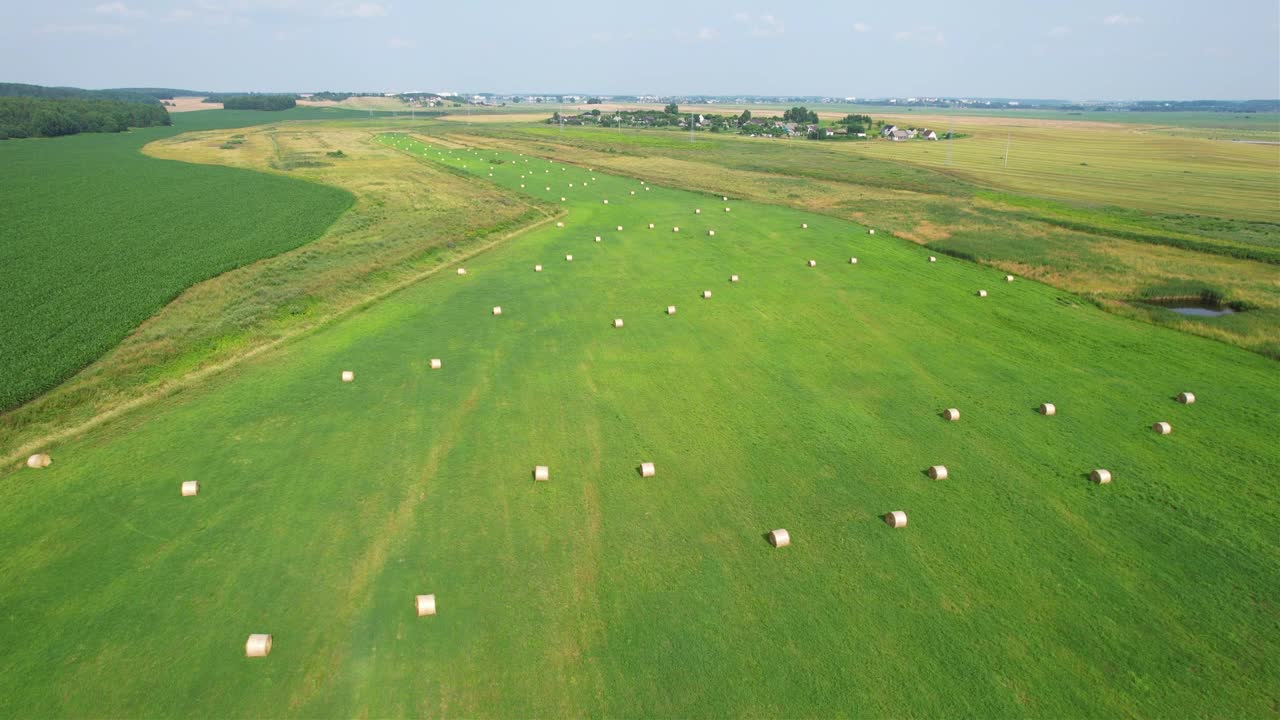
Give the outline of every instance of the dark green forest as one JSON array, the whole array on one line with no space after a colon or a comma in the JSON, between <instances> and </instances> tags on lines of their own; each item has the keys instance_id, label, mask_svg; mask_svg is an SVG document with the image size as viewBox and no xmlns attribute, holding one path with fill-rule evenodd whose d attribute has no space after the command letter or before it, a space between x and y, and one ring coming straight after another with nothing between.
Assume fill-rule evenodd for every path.
<instances>
[{"instance_id":1,"label":"dark green forest","mask_svg":"<svg viewBox=\"0 0 1280 720\"><path fill-rule=\"evenodd\" d=\"M70 87L51 87L18 83L0 83L0 97L30 97L60 99L65 98L95 99L158 105L159 95L155 94L152 89L126 89L92 90Z\"/></svg>"},{"instance_id":2,"label":"dark green forest","mask_svg":"<svg viewBox=\"0 0 1280 720\"><path fill-rule=\"evenodd\" d=\"M86 132L122 132L131 128L171 125L169 114L157 100L151 99L149 103L75 96L43 97L29 95L0 97L0 139L63 136Z\"/></svg>"}]
</instances>

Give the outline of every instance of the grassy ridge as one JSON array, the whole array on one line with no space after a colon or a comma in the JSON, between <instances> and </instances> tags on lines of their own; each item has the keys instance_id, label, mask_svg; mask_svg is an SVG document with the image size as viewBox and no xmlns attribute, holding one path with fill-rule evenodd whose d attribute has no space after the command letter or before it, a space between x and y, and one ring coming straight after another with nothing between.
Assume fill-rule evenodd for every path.
<instances>
[{"instance_id":1,"label":"grassy ridge","mask_svg":"<svg viewBox=\"0 0 1280 720\"><path fill-rule=\"evenodd\" d=\"M296 247L319 236L351 203L351 194L330 187L273 176L156 160L138 153L143 144L185 131L215 127L238 127L268 120L259 112L212 111L177 115L171 128L140 130L117 136L88 135L46 140L13 141L0 144L0 193L6 200L0 207L0 306L7 308L0 326L0 367L6 368L6 382L0 388L0 408L10 408L48 390L116 345L122 338L187 287L225 271ZM343 116L333 111L305 110L270 115L269 121Z\"/></svg>"},{"instance_id":2,"label":"grassy ridge","mask_svg":"<svg viewBox=\"0 0 1280 720\"><path fill-rule=\"evenodd\" d=\"M1105 315L1059 290L946 258L836 219L736 200L726 215L717 199L502 154L502 165L468 153L451 167L566 208L566 228L545 227L468 263L469 275L431 279L211 384L74 442L53 447L54 466L0 479L0 715L381 716L1070 716L1267 715L1280 644L1273 617L1280 585L1275 435L1279 384L1271 362L1234 348ZM277 646L264 662L241 657L249 632L273 632ZM440 616L413 618L412 595L436 592ZM775 526L792 530L793 547L774 551L760 537ZM892 532L876 516L894 508L910 513L909 528ZM1112 486L1091 486L1082 475L1101 465L1117 474ZM395 135L385 141L425 159L430 150ZM178 498L179 480L202 480L200 498ZM929 482L922 468L943 462L953 479ZM551 465L551 483L531 483L532 464ZM641 481L634 466L654 460L659 476ZM1034 404L1058 402L1057 418L1038 417ZM1170 400L1181 389L1201 395L1193 407ZM1148 431L1157 418L1174 423L1169 438ZM951 405L964 413L957 424L936 415ZM337 382L342 369L356 370L355 384Z\"/></svg>"}]
</instances>

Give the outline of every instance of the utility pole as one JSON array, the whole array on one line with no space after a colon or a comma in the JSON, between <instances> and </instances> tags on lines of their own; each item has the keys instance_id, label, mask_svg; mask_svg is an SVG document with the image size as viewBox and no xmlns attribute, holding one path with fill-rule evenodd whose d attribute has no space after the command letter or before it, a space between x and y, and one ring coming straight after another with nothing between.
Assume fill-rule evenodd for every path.
<instances>
[{"instance_id":1,"label":"utility pole","mask_svg":"<svg viewBox=\"0 0 1280 720\"><path fill-rule=\"evenodd\" d=\"M690 113L689 121L690 133L690 142L693 143L694 141L694 124L693 113Z\"/></svg>"},{"instance_id":2,"label":"utility pole","mask_svg":"<svg viewBox=\"0 0 1280 720\"><path fill-rule=\"evenodd\" d=\"M1007 135L1006 146L1004 156L1004 167L1007 168L1008 157L1009 153L1009 147L1011 139L1011 131Z\"/></svg>"}]
</instances>

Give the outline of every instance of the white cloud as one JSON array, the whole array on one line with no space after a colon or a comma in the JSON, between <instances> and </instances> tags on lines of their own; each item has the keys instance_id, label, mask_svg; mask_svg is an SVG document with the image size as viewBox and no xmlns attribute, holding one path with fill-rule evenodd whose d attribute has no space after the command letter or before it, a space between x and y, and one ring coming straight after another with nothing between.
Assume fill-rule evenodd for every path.
<instances>
[{"instance_id":1,"label":"white cloud","mask_svg":"<svg viewBox=\"0 0 1280 720\"><path fill-rule=\"evenodd\" d=\"M863 22L856 22L853 27L854 31L860 33L865 33L870 31L871 27L867 24Z\"/></svg>"},{"instance_id":2,"label":"white cloud","mask_svg":"<svg viewBox=\"0 0 1280 720\"><path fill-rule=\"evenodd\" d=\"M394 49L408 49L416 47L416 44L410 40L405 39L399 36L393 36L387 40L387 47Z\"/></svg>"},{"instance_id":3,"label":"white cloud","mask_svg":"<svg viewBox=\"0 0 1280 720\"><path fill-rule=\"evenodd\" d=\"M946 43L944 33L935 26L921 26L908 30L896 32L893 37L896 41L912 43L922 45L930 45L940 47L944 47Z\"/></svg>"},{"instance_id":4,"label":"white cloud","mask_svg":"<svg viewBox=\"0 0 1280 720\"><path fill-rule=\"evenodd\" d=\"M1118 13L1107 16L1103 19L1103 24L1111 26L1121 26L1133 24L1143 24L1143 18L1136 16L1129 16L1122 13Z\"/></svg>"},{"instance_id":5,"label":"white cloud","mask_svg":"<svg viewBox=\"0 0 1280 720\"><path fill-rule=\"evenodd\" d=\"M1056 26L1048 31L1048 35L1052 37L1065 37L1071 33L1071 29L1066 26Z\"/></svg>"},{"instance_id":6,"label":"white cloud","mask_svg":"<svg viewBox=\"0 0 1280 720\"><path fill-rule=\"evenodd\" d=\"M50 34L71 34L111 36L133 33L133 29L127 26L116 24L100 23L67 24L51 23L40 28L40 32Z\"/></svg>"},{"instance_id":7,"label":"white cloud","mask_svg":"<svg viewBox=\"0 0 1280 720\"><path fill-rule=\"evenodd\" d=\"M128 7L124 2L112 2L102 3L95 6L94 10L95 14L127 18L141 18L146 16L145 11Z\"/></svg>"},{"instance_id":8,"label":"white cloud","mask_svg":"<svg viewBox=\"0 0 1280 720\"><path fill-rule=\"evenodd\" d=\"M765 14L754 16L749 13L738 12L732 17L735 21L748 27L749 34L756 37L766 37L780 35L785 31L785 26L782 20L771 14Z\"/></svg>"},{"instance_id":9,"label":"white cloud","mask_svg":"<svg viewBox=\"0 0 1280 720\"><path fill-rule=\"evenodd\" d=\"M700 28L697 32L696 37L700 40L706 41L717 40L720 34L719 31L713 28Z\"/></svg>"},{"instance_id":10,"label":"white cloud","mask_svg":"<svg viewBox=\"0 0 1280 720\"><path fill-rule=\"evenodd\" d=\"M347 17L364 18L383 17L389 14L389 7L380 3L368 2L351 3L347 2L337 2L331 4L323 14L335 17Z\"/></svg>"}]
</instances>

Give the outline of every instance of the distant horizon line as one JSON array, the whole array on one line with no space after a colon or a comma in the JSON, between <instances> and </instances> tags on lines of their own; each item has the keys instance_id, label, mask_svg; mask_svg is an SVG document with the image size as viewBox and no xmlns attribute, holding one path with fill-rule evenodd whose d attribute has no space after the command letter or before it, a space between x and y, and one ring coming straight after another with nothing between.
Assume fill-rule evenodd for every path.
<instances>
[{"instance_id":1,"label":"distant horizon line","mask_svg":"<svg viewBox=\"0 0 1280 720\"><path fill-rule=\"evenodd\" d=\"M655 97L659 103L664 100L694 98L721 99L786 99L805 100L830 99L837 103L905 101L926 99L930 102L946 101L1017 102L1088 104L1092 103L1197 102L1280 102L1280 97L1191 97L1182 99L1166 98L1086 98L1076 99L1003 95L931 94L914 94L863 96L843 95L827 93L703 93L591 92L570 91L560 92L506 91L393 90L337 90L329 89L307 90L200 90L160 85L126 85L96 88L74 85L43 85L39 83L11 82L44 87L89 90L181 90L190 92L189 96L239 93L262 94L311 94L327 92L342 93L375 93L383 95L424 94L440 95L451 92L453 96L505 96L560 97L564 96L618 98Z\"/></svg>"}]
</instances>

